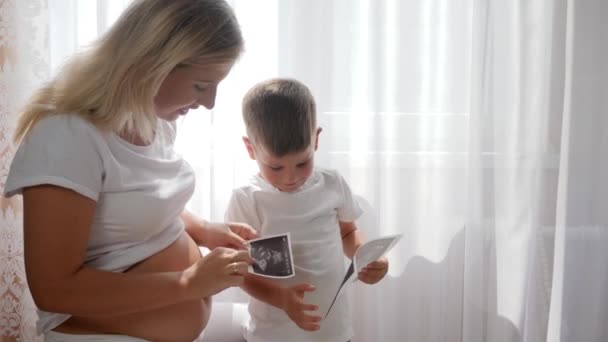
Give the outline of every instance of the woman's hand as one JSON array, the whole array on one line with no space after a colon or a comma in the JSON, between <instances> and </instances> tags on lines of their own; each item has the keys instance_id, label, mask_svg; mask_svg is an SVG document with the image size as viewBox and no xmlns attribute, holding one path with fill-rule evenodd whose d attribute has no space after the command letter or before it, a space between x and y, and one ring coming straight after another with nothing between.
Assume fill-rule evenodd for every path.
<instances>
[{"instance_id":1,"label":"woman's hand","mask_svg":"<svg viewBox=\"0 0 608 342\"><path fill-rule=\"evenodd\" d=\"M250 226L244 223L235 223L231 222L227 223L220 223L206 222L201 233L201 242L206 248L213 249L217 247L228 247L236 249L244 250L248 248L246 241L257 237L256 231Z\"/></svg>"},{"instance_id":2,"label":"woman's hand","mask_svg":"<svg viewBox=\"0 0 608 342\"><path fill-rule=\"evenodd\" d=\"M315 305L304 303L304 296L306 292L311 292L315 290L314 286L310 284L298 284L291 287L281 289L281 305L283 309L292 321L298 325L302 329L308 331L315 331L320 329L321 316L316 316L306 313L306 311L315 311L319 308Z\"/></svg>"},{"instance_id":3,"label":"woman's hand","mask_svg":"<svg viewBox=\"0 0 608 342\"><path fill-rule=\"evenodd\" d=\"M388 261L386 257L382 257L376 261L372 262L364 267L358 274L358 279L367 284L374 284L381 280L385 276L388 271Z\"/></svg>"},{"instance_id":4,"label":"woman's hand","mask_svg":"<svg viewBox=\"0 0 608 342\"><path fill-rule=\"evenodd\" d=\"M183 281L191 298L205 298L218 293L229 287L236 286L240 286L243 282L244 276L248 271L248 266L253 262L247 250L240 251L228 248L221 247L217 247L183 272Z\"/></svg>"},{"instance_id":5,"label":"woman's hand","mask_svg":"<svg viewBox=\"0 0 608 342\"><path fill-rule=\"evenodd\" d=\"M188 211L184 211L181 216L185 226L186 231L199 246L204 246L211 250L217 247L227 247L237 249L247 249L247 245L246 241L258 237L256 232L250 225L243 223L230 223L208 222Z\"/></svg>"}]
</instances>

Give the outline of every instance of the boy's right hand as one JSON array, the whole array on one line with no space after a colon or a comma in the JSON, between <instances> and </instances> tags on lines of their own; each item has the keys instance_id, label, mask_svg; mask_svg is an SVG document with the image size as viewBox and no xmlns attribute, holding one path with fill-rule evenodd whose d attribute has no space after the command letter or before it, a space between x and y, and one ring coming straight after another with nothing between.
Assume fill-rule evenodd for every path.
<instances>
[{"instance_id":1,"label":"boy's right hand","mask_svg":"<svg viewBox=\"0 0 608 342\"><path fill-rule=\"evenodd\" d=\"M304 303L304 296L306 292L311 292L315 290L314 285L302 283L304 284L298 284L291 287L283 288L281 290L281 299L282 307L292 321L298 325L302 329L308 331L315 331L320 329L321 316L311 315L305 312L308 311L315 311L319 308L316 305Z\"/></svg>"}]
</instances>

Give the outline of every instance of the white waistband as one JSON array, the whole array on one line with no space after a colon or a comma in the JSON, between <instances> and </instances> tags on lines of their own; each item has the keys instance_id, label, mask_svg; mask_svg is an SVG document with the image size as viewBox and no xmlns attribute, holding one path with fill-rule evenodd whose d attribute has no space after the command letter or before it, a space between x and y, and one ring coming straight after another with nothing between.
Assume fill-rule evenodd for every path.
<instances>
[{"instance_id":1,"label":"white waistband","mask_svg":"<svg viewBox=\"0 0 608 342\"><path fill-rule=\"evenodd\" d=\"M45 334L45 342L61 342L84 341L111 342L149 342L146 340L134 337L122 335L104 334L87 335L71 334L66 334L53 331L50 331Z\"/></svg>"}]
</instances>

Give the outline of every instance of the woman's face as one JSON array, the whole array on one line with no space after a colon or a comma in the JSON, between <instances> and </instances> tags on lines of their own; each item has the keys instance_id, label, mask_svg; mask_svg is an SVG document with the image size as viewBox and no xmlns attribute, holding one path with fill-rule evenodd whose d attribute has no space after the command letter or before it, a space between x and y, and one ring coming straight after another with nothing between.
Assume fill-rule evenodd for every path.
<instances>
[{"instance_id":1,"label":"woman's face","mask_svg":"<svg viewBox=\"0 0 608 342\"><path fill-rule=\"evenodd\" d=\"M233 65L231 62L227 64L204 66L189 66L177 67L171 71L162 83L159 90L154 99L156 113L159 118L169 121L175 121L180 115L184 115L191 109L196 109L199 105L203 105L206 109L213 109L216 96L217 88L220 82L226 77Z\"/></svg>"}]
</instances>

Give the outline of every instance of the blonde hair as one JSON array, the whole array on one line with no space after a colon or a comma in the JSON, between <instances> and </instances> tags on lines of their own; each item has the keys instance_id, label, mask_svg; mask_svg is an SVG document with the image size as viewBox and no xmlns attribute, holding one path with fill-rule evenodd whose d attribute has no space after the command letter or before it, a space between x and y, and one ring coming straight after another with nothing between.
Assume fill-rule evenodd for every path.
<instances>
[{"instance_id":1,"label":"blonde hair","mask_svg":"<svg viewBox=\"0 0 608 342\"><path fill-rule=\"evenodd\" d=\"M293 79L275 78L258 83L247 92L243 100L242 113L248 137L253 144L260 144L271 153L278 157L291 153L297 153L311 146L316 128L316 107L313 95L303 83Z\"/></svg>"},{"instance_id":2,"label":"blonde hair","mask_svg":"<svg viewBox=\"0 0 608 342\"><path fill-rule=\"evenodd\" d=\"M85 118L101 129L119 132L134 132L145 141L152 141L157 120L154 108L154 98L163 80L176 67L194 65L218 65L232 63L239 57L243 49L243 41L241 31L232 9L224 0L134 0L108 32L88 48L77 54L64 66L58 75L34 94L20 114L15 133L15 141L19 142L37 121L48 115L60 113L74 114Z\"/></svg>"}]
</instances>

